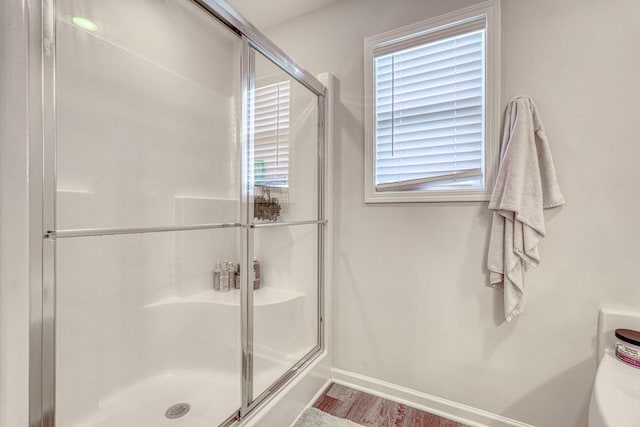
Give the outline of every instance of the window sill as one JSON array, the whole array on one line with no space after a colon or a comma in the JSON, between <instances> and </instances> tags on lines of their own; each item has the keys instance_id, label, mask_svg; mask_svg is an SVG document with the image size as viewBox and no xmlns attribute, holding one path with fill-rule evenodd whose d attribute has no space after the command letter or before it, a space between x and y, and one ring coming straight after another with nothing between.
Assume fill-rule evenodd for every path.
<instances>
[{"instance_id":1,"label":"window sill","mask_svg":"<svg viewBox=\"0 0 640 427\"><path fill-rule=\"evenodd\" d=\"M396 191L374 192L365 195L364 204L370 204L395 203L418 203L441 202L467 202L471 201L484 202L489 201L491 197L491 193L485 189L475 190L462 191L458 190L450 191L445 190L421 191Z\"/></svg>"}]
</instances>

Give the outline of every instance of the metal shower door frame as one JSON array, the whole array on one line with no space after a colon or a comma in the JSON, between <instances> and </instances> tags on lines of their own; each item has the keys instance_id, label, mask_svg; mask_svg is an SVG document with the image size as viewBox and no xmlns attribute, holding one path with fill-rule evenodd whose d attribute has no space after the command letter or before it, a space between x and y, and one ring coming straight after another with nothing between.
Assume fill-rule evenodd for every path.
<instances>
[{"instance_id":1,"label":"metal shower door frame","mask_svg":"<svg viewBox=\"0 0 640 427\"><path fill-rule=\"evenodd\" d=\"M56 240L60 238L103 235L148 233L218 228L242 228L241 278L243 285L241 291L242 405L238 412L230 416L222 425L234 425L253 411L266 403L319 355L325 349L323 320L324 316L325 244L326 221L325 202L325 135L326 89L318 80L272 42L224 1L212 0L191 0L242 37L242 111L241 115L242 139L242 208L241 223L207 224L188 226L106 229L56 230L56 113L55 109L56 19L56 0L41 0L29 4L27 28L29 39L28 57L29 67L28 93L29 123L29 219L30 225L29 248L30 277L29 380L29 427L55 427L55 396ZM253 83L253 50L261 53L318 97L318 208L316 220L271 224L253 224L253 180L251 166L249 93ZM253 256L253 233L256 228L275 226L293 226L317 223L318 233L318 282L317 345L260 395L253 398L253 290L252 281L248 274Z\"/></svg>"}]
</instances>

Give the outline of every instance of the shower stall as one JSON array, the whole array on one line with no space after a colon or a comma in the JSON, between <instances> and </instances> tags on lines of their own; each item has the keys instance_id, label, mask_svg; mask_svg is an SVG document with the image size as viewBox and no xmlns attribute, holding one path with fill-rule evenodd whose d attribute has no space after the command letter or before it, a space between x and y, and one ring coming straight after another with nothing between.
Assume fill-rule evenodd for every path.
<instances>
[{"instance_id":1,"label":"shower stall","mask_svg":"<svg viewBox=\"0 0 640 427\"><path fill-rule=\"evenodd\" d=\"M41 120L30 126L42 134L42 146L31 153L33 207L32 222L38 244L33 259L38 279L32 281L31 382L31 425L63 427L190 426L234 425L251 414L324 351L323 320L324 258L327 221L325 201L325 87L224 2L213 0L43 0L40 12L39 55L32 55L34 65L42 65L30 78L41 85Z\"/></svg>"}]
</instances>

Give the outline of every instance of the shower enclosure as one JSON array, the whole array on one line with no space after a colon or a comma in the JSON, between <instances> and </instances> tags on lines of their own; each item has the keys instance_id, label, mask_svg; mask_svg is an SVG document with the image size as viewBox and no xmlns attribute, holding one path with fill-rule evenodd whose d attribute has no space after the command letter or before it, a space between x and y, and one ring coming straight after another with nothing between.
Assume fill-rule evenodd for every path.
<instances>
[{"instance_id":1,"label":"shower enclosure","mask_svg":"<svg viewBox=\"0 0 640 427\"><path fill-rule=\"evenodd\" d=\"M325 219L324 194L325 88L221 0L47 0L42 3L42 148L31 160L42 167L41 201L33 217L40 218L41 281L32 284L31 425L65 427L106 426L206 426L235 424L280 389L323 350L323 300Z\"/></svg>"}]
</instances>

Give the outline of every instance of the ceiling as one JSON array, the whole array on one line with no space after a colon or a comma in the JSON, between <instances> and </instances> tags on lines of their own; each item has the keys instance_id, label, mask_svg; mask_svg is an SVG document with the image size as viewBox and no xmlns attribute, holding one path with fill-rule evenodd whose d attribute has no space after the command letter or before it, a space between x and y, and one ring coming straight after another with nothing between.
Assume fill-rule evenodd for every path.
<instances>
[{"instance_id":1,"label":"ceiling","mask_svg":"<svg viewBox=\"0 0 640 427\"><path fill-rule=\"evenodd\" d=\"M237 10L254 25L260 30L264 30L271 27L285 22L337 1L338 0L227 0L228 3Z\"/></svg>"}]
</instances>

